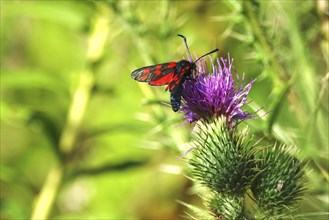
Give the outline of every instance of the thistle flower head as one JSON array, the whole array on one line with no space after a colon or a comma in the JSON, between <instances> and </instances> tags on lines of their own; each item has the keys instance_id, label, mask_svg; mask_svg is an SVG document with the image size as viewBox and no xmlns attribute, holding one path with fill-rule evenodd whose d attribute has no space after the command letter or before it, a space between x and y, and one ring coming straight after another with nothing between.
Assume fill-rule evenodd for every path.
<instances>
[{"instance_id":1,"label":"thistle flower head","mask_svg":"<svg viewBox=\"0 0 329 220\"><path fill-rule=\"evenodd\" d=\"M295 153L293 148L282 145L275 145L259 152L258 155L255 171L258 172L251 186L251 189L259 207L259 214L271 215L278 214L282 215L284 210L290 207L288 210L292 211L296 205L298 200L300 200L306 188L304 176L304 171L307 166L299 161L291 152Z\"/></svg>"},{"instance_id":2,"label":"thistle flower head","mask_svg":"<svg viewBox=\"0 0 329 220\"><path fill-rule=\"evenodd\" d=\"M231 72L233 68L232 63L233 62L228 56L228 60L221 58L217 58L217 67L212 61L212 74L209 73L204 60L200 60L197 64L198 73L194 79L186 81L184 84L184 88L182 93L183 99L182 111L183 111L185 115L184 117L191 123L198 120L211 121L217 118L224 118L230 127L246 119L252 118L251 114L240 109L246 104L248 94L252 86L253 80L243 88L241 86L236 86Z\"/></svg>"}]
</instances>

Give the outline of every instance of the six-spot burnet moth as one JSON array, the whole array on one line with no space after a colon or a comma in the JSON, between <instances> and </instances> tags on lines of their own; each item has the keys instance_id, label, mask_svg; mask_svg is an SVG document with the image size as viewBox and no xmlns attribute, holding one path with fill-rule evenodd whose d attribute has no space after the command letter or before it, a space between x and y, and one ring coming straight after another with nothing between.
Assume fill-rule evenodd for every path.
<instances>
[{"instance_id":1,"label":"six-spot burnet moth","mask_svg":"<svg viewBox=\"0 0 329 220\"><path fill-rule=\"evenodd\" d=\"M133 71L131 75L132 78L140 82L147 82L153 86L158 86L167 85L166 92L169 88L170 94L170 99L172 108L175 113L180 109L181 101L181 97L183 86L184 81L189 78L192 72L196 70L196 65L195 63L205 56L218 51L218 49L216 49L203 55L193 62L186 60L182 60L178 62L172 62L154 65L143 67ZM187 43L185 36L179 34L176 36L182 37L186 47L191 61L192 59Z\"/></svg>"}]
</instances>

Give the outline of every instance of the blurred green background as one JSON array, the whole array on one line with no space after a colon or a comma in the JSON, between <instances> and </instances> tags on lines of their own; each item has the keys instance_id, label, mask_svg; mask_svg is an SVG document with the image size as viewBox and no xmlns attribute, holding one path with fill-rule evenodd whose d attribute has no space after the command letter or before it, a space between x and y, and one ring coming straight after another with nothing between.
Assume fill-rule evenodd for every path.
<instances>
[{"instance_id":1,"label":"blurred green background","mask_svg":"<svg viewBox=\"0 0 329 220\"><path fill-rule=\"evenodd\" d=\"M147 65L171 61L179 61L187 54L182 39L175 34L186 35L191 52L199 56L215 48L220 48L217 57L230 55L239 74L245 73L245 81L256 80L250 94L250 112L262 108L259 115L269 112L266 116L246 122L256 139L264 138L269 143L283 143L296 146L310 169L306 170L308 191L301 203L301 212L310 213L328 211L329 156L328 151L328 36L328 1L323 1L102 1L39 1L1 0L1 170L0 219L183 219L190 211L178 201L203 207L192 182L187 178L188 168L185 160L177 159L187 148L192 126L183 123L183 115L160 103L169 101L169 93L164 91L164 87L154 88L131 79L130 74L134 69Z\"/></svg>"}]
</instances>

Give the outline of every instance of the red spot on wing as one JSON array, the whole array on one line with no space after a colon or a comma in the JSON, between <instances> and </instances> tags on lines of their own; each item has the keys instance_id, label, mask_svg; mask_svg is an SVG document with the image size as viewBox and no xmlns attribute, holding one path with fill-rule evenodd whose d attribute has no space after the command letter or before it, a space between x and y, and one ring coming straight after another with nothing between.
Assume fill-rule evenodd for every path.
<instances>
[{"instance_id":1,"label":"red spot on wing","mask_svg":"<svg viewBox=\"0 0 329 220\"><path fill-rule=\"evenodd\" d=\"M187 66L183 68L182 68L181 72L177 75L183 76L185 73L186 72L190 69L190 66Z\"/></svg>"},{"instance_id":2,"label":"red spot on wing","mask_svg":"<svg viewBox=\"0 0 329 220\"><path fill-rule=\"evenodd\" d=\"M170 72L170 73L165 75L162 77L160 77L160 78L153 81L149 82L150 85L155 86L159 86L169 84L172 80L174 73L175 72Z\"/></svg>"},{"instance_id":3,"label":"red spot on wing","mask_svg":"<svg viewBox=\"0 0 329 220\"><path fill-rule=\"evenodd\" d=\"M146 81L148 77L148 76L150 73L150 69L148 68L144 68L142 71L138 72L136 72L135 80L136 79L140 81Z\"/></svg>"},{"instance_id":4,"label":"red spot on wing","mask_svg":"<svg viewBox=\"0 0 329 220\"><path fill-rule=\"evenodd\" d=\"M145 81L147 78L147 74L142 74L140 78L141 81Z\"/></svg>"},{"instance_id":5,"label":"red spot on wing","mask_svg":"<svg viewBox=\"0 0 329 220\"><path fill-rule=\"evenodd\" d=\"M169 88L169 91L173 91L173 90L178 84L179 80L177 75L175 75L172 79L170 83L166 88L165 90L166 92Z\"/></svg>"},{"instance_id":6,"label":"red spot on wing","mask_svg":"<svg viewBox=\"0 0 329 220\"><path fill-rule=\"evenodd\" d=\"M143 74L148 75L150 73L150 69L149 68L145 68L143 72Z\"/></svg>"},{"instance_id":7,"label":"red spot on wing","mask_svg":"<svg viewBox=\"0 0 329 220\"><path fill-rule=\"evenodd\" d=\"M174 81L174 82L168 85L169 89L169 91L173 91L176 87L178 85L178 81Z\"/></svg>"},{"instance_id":8,"label":"red spot on wing","mask_svg":"<svg viewBox=\"0 0 329 220\"><path fill-rule=\"evenodd\" d=\"M180 85L180 83L183 78L183 77L187 77L183 75L190 69L190 66L185 66L178 74L173 77L171 82L170 83L167 87L166 90L169 88L170 93L171 92L175 91L178 86Z\"/></svg>"},{"instance_id":9,"label":"red spot on wing","mask_svg":"<svg viewBox=\"0 0 329 220\"><path fill-rule=\"evenodd\" d=\"M172 62L168 63L168 64L167 68L175 68L177 64L176 62Z\"/></svg>"},{"instance_id":10,"label":"red spot on wing","mask_svg":"<svg viewBox=\"0 0 329 220\"><path fill-rule=\"evenodd\" d=\"M161 74L161 69L163 65L160 64L156 66L154 72L154 74L158 76L159 75Z\"/></svg>"},{"instance_id":11,"label":"red spot on wing","mask_svg":"<svg viewBox=\"0 0 329 220\"><path fill-rule=\"evenodd\" d=\"M190 66L187 66L183 68L182 72L186 72L189 68L190 70Z\"/></svg>"}]
</instances>

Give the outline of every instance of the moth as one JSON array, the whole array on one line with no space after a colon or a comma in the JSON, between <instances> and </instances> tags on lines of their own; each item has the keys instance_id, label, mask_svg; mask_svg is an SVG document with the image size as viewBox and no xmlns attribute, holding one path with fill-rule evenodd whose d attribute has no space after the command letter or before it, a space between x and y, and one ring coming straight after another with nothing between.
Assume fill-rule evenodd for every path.
<instances>
[{"instance_id":1,"label":"moth","mask_svg":"<svg viewBox=\"0 0 329 220\"><path fill-rule=\"evenodd\" d=\"M183 87L184 82L188 79L190 79L192 72L196 70L196 64L199 60L207 55L211 54L218 51L218 48L199 57L196 61L183 60L176 62L171 62L142 67L133 71L131 75L132 79L141 82L148 82L149 85L154 86L160 86L167 85L165 92L169 89L170 95L170 100L173 111L176 112L180 109L181 103L181 99ZM177 36L182 37L184 41L190 60L192 59L187 43L186 37L182 35L178 34Z\"/></svg>"}]
</instances>

